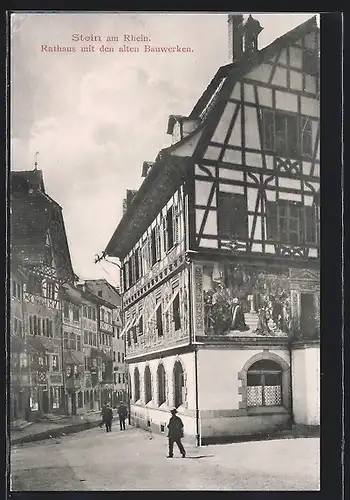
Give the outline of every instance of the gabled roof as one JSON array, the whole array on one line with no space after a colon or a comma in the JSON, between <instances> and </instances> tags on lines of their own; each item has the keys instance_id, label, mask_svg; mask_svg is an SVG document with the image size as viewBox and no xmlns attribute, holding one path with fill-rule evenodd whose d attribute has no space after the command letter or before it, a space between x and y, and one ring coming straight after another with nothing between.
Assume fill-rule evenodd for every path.
<instances>
[{"instance_id":1,"label":"gabled roof","mask_svg":"<svg viewBox=\"0 0 350 500\"><path fill-rule=\"evenodd\" d=\"M121 298L120 291L116 288L104 278L100 278L102 279L90 279L85 280L85 285L93 292L91 293L95 293L93 289L101 286L102 287L109 288L113 293L117 295L120 300ZM117 307L116 303L115 305L114 303L113 308Z\"/></svg>"},{"instance_id":2,"label":"gabled roof","mask_svg":"<svg viewBox=\"0 0 350 500\"><path fill-rule=\"evenodd\" d=\"M226 98L226 83L232 86L247 73L272 57L276 53L307 33L313 31L319 31L316 20L316 15L278 38L264 49L247 54L241 59L225 66L221 66L207 88L199 99L187 119L200 119L200 124L192 132L178 142L160 151L150 172L145 178L138 191L119 223L103 253L110 256L123 257L137 241L161 208L178 187L185 176L188 159L176 157L176 153L172 154L181 145L187 142L206 126L220 100ZM168 129L176 120L180 119L180 115L170 115ZM147 203L147 209L140 208L143 203ZM160 189L155 189L159 183Z\"/></svg>"},{"instance_id":3,"label":"gabled roof","mask_svg":"<svg viewBox=\"0 0 350 500\"><path fill-rule=\"evenodd\" d=\"M62 209L58 203L45 193L41 171L11 172L11 202L12 212L10 221L11 227L11 242L12 250L16 252L23 264L33 265L42 263L45 255L46 234L50 232L54 257L59 275L62 279L73 279L74 275L70 255L62 212ZM29 193L33 176L35 176L34 183L37 187L33 193Z\"/></svg>"},{"instance_id":4,"label":"gabled roof","mask_svg":"<svg viewBox=\"0 0 350 500\"><path fill-rule=\"evenodd\" d=\"M100 306L104 306L108 308L113 310L117 308L118 307L114 304L97 295L94 290L90 287L89 286L89 285L86 280L85 283L77 285L76 289L81 293L82 298L84 298L93 302ZM115 290L113 291L119 295L119 293ZM107 281L106 283L110 286L110 285Z\"/></svg>"},{"instance_id":5,"label":"gabled roof","mask_svg":"<svg viewBox=\"0 0 350 500\"><path fill-rule=\"evenodd\" d=\"M199 118L219 87L229 74L230 75L235 70L241 70L247 72L259 65L271 57L278 51L286 47L292 42L298 39L308 32L314 30L319 30L316 20L316 15L298 26L274 40L273 42L264 48L256 52L252 52L242 59L227 65L221 66L207 88L194 107L189 116L191 118Z\"/></svg>"}]
</instances>

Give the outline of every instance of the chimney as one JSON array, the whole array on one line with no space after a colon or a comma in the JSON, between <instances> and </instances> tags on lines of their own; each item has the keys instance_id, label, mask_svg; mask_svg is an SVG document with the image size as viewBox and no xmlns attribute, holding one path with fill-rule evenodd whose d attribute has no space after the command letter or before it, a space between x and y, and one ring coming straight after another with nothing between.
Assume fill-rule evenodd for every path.
<instances>
[{"instance_id":1,"label":"chimney","mask_svg":"<svg viewBox=\"0 0 350 500\"><path fill-rule=\"evenodd\" d=\"M250 15L249 16L243 27L244 33L244 54L252 53L258 51L258 37L260 33L263 29L259 22Z\"/></svg>"},{"instance_id":2,"label":"chimney","mask_svg":"<svg viewBox=\"0 0 350 500\"><path fill-rule=\"evenodd\" d=\"M229 46L229 57L230 61L234 62L240 59L243 55L243 26L244 18L242 14L228 14L228 24Z\"/></svg>"},{"instance_id":3,"label":"chimney","mask_svg":"<svg viewBox=\"0 0 350 500\"><path fill-rule=\"evenodd\" d=\"M127 189L126 192L126 198L124 198L123 203L123 214L124 214L132 202L135 195L136 195L137 191L138 190L131 190Z\"/></svg>"},{"instance_id":4,"label":"chimney","mask_svg":"<svg viewBox=\"0 0 350 500\"><path fill-rule=\"evenodd\" d=\"M230 61L235 62L243 58L249 56L253 53L258 51L258 37L263 28L257 20L250 15L245 22L243 14L229 14L228 17L229 52Z\"/></svg>"},{"instance_id":5,"label":"chimney","mask_svg":"<svg viewBox=\"0 0 350 500\"><path fill-rule=\"evenodd\" d=\"M150 171L152 167L154 164L154 162L144 161L142 167L141 177L146 177Z\"/></svg>"}]
</instances>

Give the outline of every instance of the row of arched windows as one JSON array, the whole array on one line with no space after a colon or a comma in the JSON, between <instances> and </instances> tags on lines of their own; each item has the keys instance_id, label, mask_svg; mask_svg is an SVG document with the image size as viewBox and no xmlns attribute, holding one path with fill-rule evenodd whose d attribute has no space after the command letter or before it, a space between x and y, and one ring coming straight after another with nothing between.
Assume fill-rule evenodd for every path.
<instances>
[{"instance_id":1,"label":"row of arched windows","mask_svg":"<svg viewBox=\"0 0 350 500\"><path fill-rule=\"evenodd\" d=\"M180 361L176 361L173 370L174 407L176 408L184 403L184 389L185 385L184 380L184 372ZM157 371L157 400L156 402L159 407L166 402L167 382L165 370L163 364L159 364ZM143 389L144 399L144 403L146 404L153 400L152 379L151 372L149 366L147 365L144 370L144 385ZM130 393L130 398L136 401L141 400L140 374L137 366L134 370L133 379L133 384L134 394Z\"/></svg>"},{"instance_id":2,"label":"row of arched windows","mask_svg":"<svg viewBox=\"0 0 350 500\"><path fill-rule=\"evenodd\" d=\"M281 365L275 361L267 359L262 359L254 363L248 368L245 387L247 407L264 406L279 406L283 404L283 400L282 373L283 369ZM151 370L147 364L144 370L144 383L142 389L140 385L140 373L138 367L134 368L133 381L133 386L134 394L130 394L130 398L136 402L141 399L141 391L143 388L144 404L146 404L153 400L159 406L166 402L167 382L166 373L162 363L158 365L157 374L157 402L153 394ZM175 409L184 403L184 372L181 362L176 360L173 371L173 404Z\"/></svg>"}]
</instances>

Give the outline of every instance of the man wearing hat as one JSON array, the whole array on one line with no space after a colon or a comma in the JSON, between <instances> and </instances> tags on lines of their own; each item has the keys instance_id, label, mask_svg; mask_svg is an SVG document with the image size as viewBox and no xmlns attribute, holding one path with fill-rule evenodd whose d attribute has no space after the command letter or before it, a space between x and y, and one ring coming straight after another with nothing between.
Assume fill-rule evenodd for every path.
<instances>
[{"instance_id":1,"label":"man wearing hat","mask_svg":"<svg viewBox=\"0 0 350 500\"><path fill-rule=\"evenodd\" d=\"M244 313L237 297L232 300L232 305L231 312L232 316L231 323L231 330L247 331L249 328L246 324L245 322Z\"/></svg>"},{"instance_id":2,"label":"man wearing hat","mask_svg":"<svg viewBox=\"0 0 350 500\"><path fill-rule=\"evenodd\" d=\"M178 410L174 409L170 411L172 415L169 421L168 428L168 437L169 451L168 458L173 458L173 449L174 443L176 443L183 458L185 458L186 454L185 450L181 441L184 435L183 430L184 426L182 420L176 415Z\"/></svg>"}]
</instances>

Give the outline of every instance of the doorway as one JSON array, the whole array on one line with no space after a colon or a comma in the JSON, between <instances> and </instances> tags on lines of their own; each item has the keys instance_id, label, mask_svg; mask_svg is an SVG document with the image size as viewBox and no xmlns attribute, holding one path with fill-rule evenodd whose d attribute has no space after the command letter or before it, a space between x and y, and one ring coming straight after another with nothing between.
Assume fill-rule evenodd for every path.
<instances>
[{"instance_id":1,"label":"doorway","mask_svg":"<svg viewBox=\"0 0 350 500\"><path fill-rule=\"evenodd\" d=\"M45 389L43 391L43 405L42 409L44 414L48 414L49 412L49 400L48 391L49 390Z\"/></svg>"}]
</instances>

